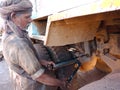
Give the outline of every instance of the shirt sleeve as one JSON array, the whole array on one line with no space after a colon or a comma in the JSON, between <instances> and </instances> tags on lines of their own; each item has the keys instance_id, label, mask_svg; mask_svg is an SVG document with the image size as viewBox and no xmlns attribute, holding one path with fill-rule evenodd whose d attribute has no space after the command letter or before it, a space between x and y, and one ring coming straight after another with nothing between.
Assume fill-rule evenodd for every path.
<instances>
[{"instance_id":1,"label":"shirt sleeve","mask_svg":"<svg viewBox=\"0 0 120 90\"><path fill-rule=\"evenodd\" d=\"M32 79L34 79L34 80L38 78L39 76L43 74L45 70L44 69L39 62L34 53L32 49L25 43L19 43L21 44L19 50L18 54L19 64L30 76L31 74Z\"/></svg>"}]
</instances>

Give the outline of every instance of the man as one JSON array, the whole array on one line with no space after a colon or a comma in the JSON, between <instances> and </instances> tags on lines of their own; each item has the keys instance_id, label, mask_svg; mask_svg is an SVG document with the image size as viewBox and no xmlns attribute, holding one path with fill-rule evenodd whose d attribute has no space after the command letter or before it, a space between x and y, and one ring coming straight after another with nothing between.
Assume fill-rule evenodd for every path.
<instances>
[{"instance_id":1,"label":"man","mask_svg":"<svg viewBox=\"0 0 120 90\"><path fill-rule=\"evenodd\" d=\"M64 87L65 86L65 82L52 77L45 73L45 71L43 67L41 66L47 66L47 64L54 64L53 62L49 62L47 61L41 60L41 64L40 62L39 64L38 57L34 48L31 41L30 40L27 35L26 29L30 23L31 21L32 4L31 3L29 0L1 0L0 3L0 10L1 18L2 18L4 22L3 27L2 29L4 30L3 33L2 43L3 47L3 54L6 61L8 65L10 70L10 74L12 81L14 85L14 90L46 90L40 88L40 83L50 86ZM53 90L55 90L54 88Z\"/></svg>"}]
</instances>

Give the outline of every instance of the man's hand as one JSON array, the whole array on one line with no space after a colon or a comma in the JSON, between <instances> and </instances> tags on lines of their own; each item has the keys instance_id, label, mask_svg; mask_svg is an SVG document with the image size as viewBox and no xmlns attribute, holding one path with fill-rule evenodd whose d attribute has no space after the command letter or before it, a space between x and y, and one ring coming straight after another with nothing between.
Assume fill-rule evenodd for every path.
<instances>
[{"instance_id":1,"label":"man's hand","mask_svg":"<svg viewBox=\"0 0 120 90\"><path fill-rule=\"evenodd\" d=\"M46 85L60 87L60 88L65 90L69 87L67 87L68 85L66 81L67 80L60 80L45 73L44 73L36 79L37 81L41 83Z\"/></svg>"},{"instance_id":2,"label":"man's hand","mask_svg":"<svg viewBox=\"0 0 120 90\"><path fill-rule=\"evenodd\" d=\"M44 73L44 74L41 75L37 80L37 81L47 85L53 86L57 86L60 87L60 88L65 90L71 86L70 83L67 82L67 79L60 80L56 78L50 76ZM45 60L40 60L40 64L46 67L49 65L53 65L54 67L55 63L54 62Z\"/></svg>"},{"instance_id":3,"label":"man's hand","mask_svg":"<svg viewBox=\"0 0 120 90\"><path fill-rule=\"evenodd\" d=\"M71 87L71 83L68 83L67 79L65 78L63 79L62 80L62 85L59 87L63 90L69 90L67 89Z\"/></svg>"},{"instance_id":4,"label":"man's hand","mask_svg":"<svg viewBox=\"0 0 120 90\"><path fill-rule=\"evenodd\" d=\"M53 65L54 67L55 63L53 61L41 60L40 59L40 64L46 67L49 65Z\"/></svg>"},{"instance_id":5,"label":"man's hand","mask_svg":"<svg viewBox=\"0 0 120 90\"><path fill-rule=\"evenodd\" d=\"M63 90L68 90L69 87L70 89L71 85L71 84L63 81L63 84L59 87Z\"/></svg>"}]
</instances>

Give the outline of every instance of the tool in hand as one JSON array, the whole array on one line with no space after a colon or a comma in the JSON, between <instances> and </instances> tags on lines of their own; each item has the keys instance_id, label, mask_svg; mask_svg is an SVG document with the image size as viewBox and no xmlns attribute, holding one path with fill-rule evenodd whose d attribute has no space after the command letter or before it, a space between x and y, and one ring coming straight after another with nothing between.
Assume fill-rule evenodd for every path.
<instances>
[{"instance_id":1,"label":"tool in hand","mask_svg":"<svg viewBox=\"0 0 120 90\"><path fill-rule=\"evenodd\" d=\"M66 66L74 64L78 66L76 68L68 78L67 81L67 83L70 83L77 72L81 65L80 61L76 59L71 59L73 60L65 61L60 63L54 64L56 65L48 64L47 67L49 70L55 70L63 67L67 67Z\"/></svg>"}]
</instances>

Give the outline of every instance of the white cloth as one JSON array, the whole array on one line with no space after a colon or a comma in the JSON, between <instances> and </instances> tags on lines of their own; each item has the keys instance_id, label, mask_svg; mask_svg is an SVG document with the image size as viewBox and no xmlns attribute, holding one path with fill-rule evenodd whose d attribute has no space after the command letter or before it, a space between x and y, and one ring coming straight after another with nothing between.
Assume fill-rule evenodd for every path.
<instances>
[{"instance_id":1,"label":"white cloth","mask_svg":"<svg viewBox=\"0 0 120 90\"><path fill-rule=\"evenodd\" d=\"M5 21L2 23L4 23L2 28L4 31L4 32L8 33L12 31L13 32L18 36L20 37L24 37L22 32L21 32L20 28L13 23L10 18L10 14L13 12L17 12L24 11L22 12L27 11L32 11L32 7L33 7L31 2L28 0L1 0L0 3L0 14L1 18Z\"/></svg>"},{"instance_id":2,"label":"white cloth","mask_svg":"<svg viewBox=\"0 0 120 90\"><path fill-rule=\"evenodd\" d=\"M0 13L2 18L7 19L8 15L12 12L19 11L28 10L26 9L32 8L32 3L28 0L1 0L0 3Z\"/></svg>"}]
</instances>

